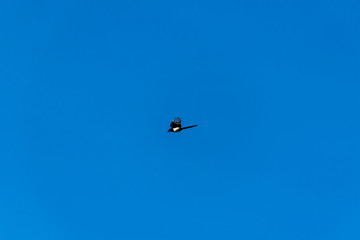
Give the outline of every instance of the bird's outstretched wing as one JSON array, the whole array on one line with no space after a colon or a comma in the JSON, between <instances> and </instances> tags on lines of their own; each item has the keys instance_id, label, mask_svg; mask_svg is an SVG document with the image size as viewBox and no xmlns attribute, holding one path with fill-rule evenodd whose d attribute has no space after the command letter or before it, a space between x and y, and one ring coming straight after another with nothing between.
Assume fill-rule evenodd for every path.
<instances>
[{"instance_id":1,"label":"bird's outstretched wing","mask_svg":"<svg viewBox=\"0 0 360 240\"><path fill-rule=\"evenodd\" d=\"M173 119L170 125L171 128L176 128L177 127L181 128L181 119L178 117L177 117Z\"/></svg>"},{"instance_id":2,"label":"bird's outstretched wing","mask_svg":"<svg viewBox=\"0 0 360 240\"><path fill-rule=\"evenodd\" d=\"M199 125L194 125L190 126L181 128L182 130L185 129L195 127Z\"/></svg>"}]
</instances>

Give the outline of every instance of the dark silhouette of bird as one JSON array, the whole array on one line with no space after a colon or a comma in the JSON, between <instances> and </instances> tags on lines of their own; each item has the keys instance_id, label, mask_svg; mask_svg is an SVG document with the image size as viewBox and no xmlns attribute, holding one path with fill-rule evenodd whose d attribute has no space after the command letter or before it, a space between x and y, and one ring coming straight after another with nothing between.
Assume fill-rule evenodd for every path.
<instances>
[{"instance_id":1,"label":"dark silhouette of bird","mask_svg":"<svg viewBox=\"0 0 360 240\"><path fill-rule=\"evenodd\" d=\"M171 128L167 131L170 132L178 132L184 129L186 129L198 126L199 125L194 125L185 127L181 127L181 119L178 117L177 117L173 119L170 125Z\"/></svg>"}]
</instances>

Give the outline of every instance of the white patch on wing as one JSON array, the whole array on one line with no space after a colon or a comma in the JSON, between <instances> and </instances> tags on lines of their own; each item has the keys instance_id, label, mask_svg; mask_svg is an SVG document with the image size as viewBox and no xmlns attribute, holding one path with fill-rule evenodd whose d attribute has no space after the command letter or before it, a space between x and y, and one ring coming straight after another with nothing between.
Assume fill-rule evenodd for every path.
<instances>
[{"instance_id":1,"label":"white patch on wing","mask_svg":"<svg viewBox=\"0 0 360 240\"><path fill-rule=\"evenodd\" d=\"M180 129L180 127L177 127L173 128L173 130L174 132L178 132Z\"/></svg>"}]
</instances>

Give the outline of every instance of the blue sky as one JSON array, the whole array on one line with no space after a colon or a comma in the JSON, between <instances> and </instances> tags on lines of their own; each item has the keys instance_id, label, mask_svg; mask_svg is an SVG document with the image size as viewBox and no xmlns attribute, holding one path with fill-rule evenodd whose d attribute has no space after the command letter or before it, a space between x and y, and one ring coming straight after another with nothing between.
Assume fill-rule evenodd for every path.
<instances>
[{"instance_id":1,"label":"blue sky","mask_svg":"<svg viewBox=\"0 0 360 240\"><path fill-rule=\"evenodd\" d=\"M1 3L0 74L0 239L238 239L327 239L360 239L360 223L360 93L360 32L359 1L180 1L5 1ZM167 133L171 119L180 116L184 125L198 124L200 126L176 134Z\"/></svg>"}]
</instances>

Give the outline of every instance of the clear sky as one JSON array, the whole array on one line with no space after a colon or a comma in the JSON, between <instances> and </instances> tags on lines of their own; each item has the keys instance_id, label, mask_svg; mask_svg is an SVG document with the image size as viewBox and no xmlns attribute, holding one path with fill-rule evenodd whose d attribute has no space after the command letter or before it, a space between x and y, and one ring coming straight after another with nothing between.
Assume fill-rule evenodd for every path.
<instances>
[{"instance_id":1,"label":"clear sky","mask_svg":"<svg viewBox=\"0 0 360 240\"><path fill-rule=\"evenodd\" d=\"M0 9L0 239L8 240L119 239L192 239L355 240L360 239L360 14L360 1L350 0L315 1L72 1L1 1ZM183 125L200 125L178 133L167 133L170 122L176 116L181 117Z\"/></svg>"}]
</instances>

